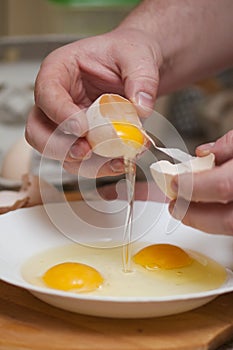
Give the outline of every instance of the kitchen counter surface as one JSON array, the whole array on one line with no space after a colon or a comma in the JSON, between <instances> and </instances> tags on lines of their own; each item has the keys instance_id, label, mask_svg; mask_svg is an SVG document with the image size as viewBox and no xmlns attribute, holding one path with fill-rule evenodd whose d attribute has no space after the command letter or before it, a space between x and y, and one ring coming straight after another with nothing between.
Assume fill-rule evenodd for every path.
<instances>
[{"instance_id":1,"label":"kitchen counter surface","mask_svg":"<svg viewBox=\"0 0 233 350\"><path fill-rule=\"evenodd\" d=\"M28 350L85 350L89 349L96 350L112 349L131 350L147 349L162 350L233 350L233 342L220 346L233 338L233 292L219 297L207 305L192 311L177 315L158 318L129 320L125 319L111 319L86 316L64 311L49 305L37 299L25 290L0 281L0 350L17 350L21 349Z\"/></svg>"}]
</instances>

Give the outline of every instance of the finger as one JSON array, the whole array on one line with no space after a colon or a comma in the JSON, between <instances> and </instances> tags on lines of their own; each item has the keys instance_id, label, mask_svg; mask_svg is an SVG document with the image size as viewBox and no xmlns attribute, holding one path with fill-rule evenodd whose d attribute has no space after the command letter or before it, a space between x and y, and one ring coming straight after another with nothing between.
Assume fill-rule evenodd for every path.
<instances>
[{"instance_id":1,"label":"finger","mask_svg":"<svg viewBox=\"0 0 233 350\"><path fill-rule=\"evenodd\" d=\"M82 109L91 104L85 93L82 82L81 76L77 62L71 59L67 62L62 56L63 64L59 62L60 55L59 54L59 49L48 56L43 63L37 77L35 87L35 100L36 104L52 121L58 125L62 124L63 130L64 130L77 136L83 135L87 130L87 120L85 114L81 113Z\"/></svg>"},{"instance_id":2,"label":"finger","mask_svg":"<svg viewBox=\"0 0 233 350\"><path fill-rule=\"evenodd\" d=\"M181 197L189 201L202 202L214 202L225 203L233 201L233 159L225 163L220 166L217 166L210 170L205 171L198 173L192 173L182 174L174 178L172 182L172 186L173 190L177 192L178 197Z\"/></svg>"},{"instance_id":3,"label":"finger","mask_svg":"<svg viewBox=\"0 0 233 350\"><path fill-rule=\"evenodd\" d=\"M90 147L86 141L82 138L77 140L76 136L64 134L62 131L57 128L57 125L50 121L45 115L38 107L34 106L30 112L26 127L25 136L29 144L46 157L62 161L66 160L73 161L82 157L87 157L90 152Z\"/></svg>"},{"instance_id":4,"label":"finger","mask_svg":"<svg viewBox=\"0 0 233 350\"><path fill-rule=\"evenodd\" d=\"M175 204L175 200L169 204L169 210L172 216L186 225L201 230L205 232L210 233L229 235L233 235L233 202L226 204L217 204L213 203L209 204L199 203L191 203L185 215L179 205L177 207Z\"/></svg>"},{"instance_id":5,"label":"finger","mask_svg":"<svg viewBox=\"0 0 233 350\"><path fill-rule=\"evenodd\" d=\"M215 143L211 143L205 144L198 146L196 150L196 154L199 156L203 156L207 155L211 152L215 154L216 164L221 164L233 158L233 129L232 129L222 137L218 139Z\"/></svg>"},{"instance_id":6,"label":"finger","mask_svg":"<svg viewBox=\"0 0 233 350\"><path fill-rule=\"evenodd\" d=\"M69 151L68 156L66 159L66 161L70 161L68 160L74 161L78 160L80 161L84 159L86 159L85 160L90 158L92 154L90 145L89 144L85 138L79 138L71 147Z\"/></svg>"},{"instance_id":7,"label":"finger","mask_svg":"<svg viewBox=\"0 0 233 350\"><path fill-rule=\"evenodd\" d=\"M83 160L82 162L64 162L63 166L65 170L66 170L70 173L75 174L78 176L89 178L98 178L108 176L117 176L123 174L125 171L124 164L123 160L119 159L115 159L111 160L92 154L91 158L87 160Z\"/></svg>"},{"instance_id":8,"label":"finger","mask_svg":"<svg viewBox=\"0 0 233 350\"><path fill-rule=\"evenodd\" d=\"M154 107L159 81L159 72L157 62L158 61L153 52L149 47L145 50L145 46L142 47L137 44L138 40L135 40L134 46L131 46L129 51L128 42L126 48L118 51L116 54L118 59L118 65L120 66L122 78L124 82L125 93L126 97L130 99L139 109L140 114L143 116ZM127 50L127 56L125 53ZM121 44L124 45L123 41Z\"/></svg>"}]
</instances>

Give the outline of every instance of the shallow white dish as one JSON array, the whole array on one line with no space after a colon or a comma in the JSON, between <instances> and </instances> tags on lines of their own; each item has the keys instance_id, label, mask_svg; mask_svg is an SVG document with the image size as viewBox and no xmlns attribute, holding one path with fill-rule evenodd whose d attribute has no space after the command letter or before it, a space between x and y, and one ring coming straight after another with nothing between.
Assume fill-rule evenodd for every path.
<instances>
[{"instance_id":1,"label":"shallow white dish","mask_svg":"<svg viewBox=\"0 0 233 350\"><path fill-rule=\"evenodd\" d=\"M79 313L97 316L125 318L155 317L175 314L194 309L209 302L221 294L233 291L233 273L229 270L233 268L233 238L217 235L209 235L187 227L172 219L167 211L167 204L135 201L134 240L140 236L139 240L152 243L167 242L198 251L214 259L228 268L228 280L222 287L206 292L166 297L104 297L70 293L34 286L26 282L21 275L21 267L30 257L48 249L69 244L71 238L84 244L89 241L98 241L105 246L121 239L124 221L125 201L101 202L95 201L88 204L83 202L50 204L45 207L40 206L27 209L23 209L0 216L0 278L4 281L26 289L41 300L57 307ZM106 210L111 214L106 214Z\"/></svg>"}]
</instances>

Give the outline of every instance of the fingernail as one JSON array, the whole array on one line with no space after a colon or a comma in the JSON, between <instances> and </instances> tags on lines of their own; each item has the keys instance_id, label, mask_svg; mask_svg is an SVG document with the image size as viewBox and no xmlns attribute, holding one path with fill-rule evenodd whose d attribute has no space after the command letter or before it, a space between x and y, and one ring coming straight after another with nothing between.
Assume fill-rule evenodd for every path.
<instances>
[{"instance_id":1,"label":"fingernail","mask_svg":"<svg viewBox=\"0 0 233 350\"><path fill-rule=\"evenodd\" d=\"M137 92L136 98L136 102L140 107L145 108L152 108L153 106L153 96L150 95L150 94L143 92L139 92L138 94Z\"/></svg>"},{"instance_id":2,"label":"fingernail","mask_svg":"<svg viewBox=\"0 0 233 350\"><path fill-rule=\"evenodd\" d=\"M78 119L68 119L62 123L61 128L65 134L71 134L79 137L80 136L82 135L82 131L80 125L80 123Z\"/></svg>"},{"instance_id":3,"label":"fingernail","mask_svg":"<svg viewBox=\"0 0 233 350\"><path fill-rule=\"evenodd\" d=\"M215 143L213 142L211 143L209 143L201 145L197 147L197 151L200 155L204 156L210 154L213 147L214 147Z\"/></svg>"},{"instance_id":4,"label":"fingernail","mask_svg":"<svg viewBox=\"0 0 233 350\"><path fill-rule=\"evenodd\" d=\"M125 169L123 162L119 159L115 159L110 162L110 167L113 172L120 173L124 173Z\"/></svg>"},{"instance_id":5,"label":"fingernail","mask_svg":"<svg viewBox=\"0 0 233 350\"><path fill-rule=\"evenodd\" d=\"M91 151L87 152L83 149L83 148L80 144L78 145L73 145L70 150L69 152L69 156L74 159L80 160L81 159L85 159L85 160L90 158L91 154Z\"/></svg>"}]
</instances>

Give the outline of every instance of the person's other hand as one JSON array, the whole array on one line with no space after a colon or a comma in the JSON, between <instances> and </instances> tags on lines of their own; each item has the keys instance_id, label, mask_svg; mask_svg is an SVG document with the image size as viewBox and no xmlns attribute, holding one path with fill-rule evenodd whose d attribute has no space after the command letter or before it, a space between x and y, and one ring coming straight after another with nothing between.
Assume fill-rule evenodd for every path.
<instances>
[{"instance_id":1,"label":"person's other hand","mask_svg":"<svg viewBox=\"0 0 233 350\"><path fill-rule=\"evenodd\" d=\"M152 201L164 203L164 202L168 202L168 198L164 194L159 188L154 181L136 181L135 186L135 194L134 199L141 201ZM107 184L98 188L97 190L100 197L106 200L127 200L127 191L125 182L119 181L118 183L112 184Z\"/></svg>"},{"instance_id":2,"label":"person's other hand","mask_svg":"<svg viewBox=\"0 0 233 350\"><path fill-rule=\"evenodd\" d=\"M78 41L62 47L49 54L42 64L35 85L35 104L29 116L26 128L26 138L29 143L42 154L46 150L45 156L64 162L64 168L71 173L78 173L81 163L83 163L80 175L92 177L117 175L124 172L123 161L118 159L101 159L93 154L85 137L88 127L86 117L81 111L88 106L99 96L104 93L117 93L131 100L142 114L146 107L153 108L157 91L159 78L158 73L161 59L159 50L152 45L153 39L142 31L133 29L123 30L117 29L109 33ZM48 147L45 146L50 138L50 142ZM95 171L99 168L98 175ZM51 142L52 133L54 135Z\"/></svg>"},{"instance_id":3,"label":"person's other hand","mask_svg":"<svg viewBox=\"0 0 233 350\"><path fill-rule=\"evenodd\" d=\"M214 143L206 144L197 147L196 152L197 156L204 156L211 152L215 154L216 165L213 169L199 173L193 174L193 188L191 202L187 211L183 218L182 207L175 205L175 201L171 201L169 208L171 214L176 218L180 220L185 224L204 231L210 233L233 235L233 129L226 134ZM187 196L190 192L189 187L189 174L184 174L179 176L179 199L188 200ZM173 188L177 190L178 180L176 177L173 182Z\"/></svg>"}]
</instances>

